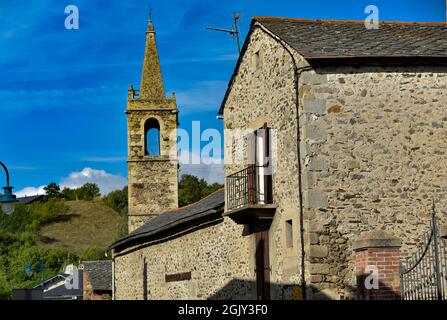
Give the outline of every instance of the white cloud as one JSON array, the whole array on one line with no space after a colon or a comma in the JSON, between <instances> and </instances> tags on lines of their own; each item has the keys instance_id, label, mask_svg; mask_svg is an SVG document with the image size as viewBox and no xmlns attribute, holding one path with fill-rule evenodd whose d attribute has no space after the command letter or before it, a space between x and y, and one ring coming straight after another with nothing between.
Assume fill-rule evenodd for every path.
<instances>
[{"instance_id":1,"label":"white cloud","mask_svg":"<svg viewBox=\"0 0 447 320\"><path fill-rule=\"evenodd\" d=\"M102 170L97 170L90 168L85 168L79 172L73 172L67 177L63 178L60 184L61 189L65 188L65 187L73 189L78 188L87 183L96 183L100 189L101 194L105 195L113 191L124 188L127 184L127 178L120 175L114 175ZM13 193L18 197L21 197L39 195L45 195L44 185L39 187L27 187Z\"/></svg>"},{"instance_id":2,"label":"white cloud","mask_svg":"<svg viewBox=\"0 0 447 320\"><path fill-rule=\"evenodd\" d=\"M96 183L100 189L101 194L105 195L115 190L121 189L127 185L127 179L120 175L114 175L107 172L103 170L97 170L90 168L85 168L79 172L75 172L71 173L68 177L62 179L61 188L67 187L72 189L80 187L86 183Z\"/></svg>"},{"instance_id":3,"label":"white cloud","mask_svg":"<svg viewBox=\"0 0 447 320\"><path fill-rule=\"evenodd\" d=\"M46 186L42 186L38 187L27 187L20 190L16 192L13 193L19 198L28 196L43 195L45 194L45 190L43 188Z\"/></svg>"}]
</instances>

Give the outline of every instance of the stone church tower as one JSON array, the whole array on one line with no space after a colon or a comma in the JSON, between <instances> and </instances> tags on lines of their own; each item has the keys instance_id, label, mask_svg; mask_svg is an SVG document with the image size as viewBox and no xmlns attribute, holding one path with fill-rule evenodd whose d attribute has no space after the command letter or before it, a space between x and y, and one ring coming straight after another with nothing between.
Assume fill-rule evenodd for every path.
<instances>
[{"instance_id":1,"label":"stone church tower","mask_svg":"<svg viewBox=\"0 0 447 320\"><path fill-rule=\"evenodd\" d=\"M141 82L139 91L133 89L132 84L129 89L126 114L128 119L128 167L129 201L129 216L128 223L130 233L158 214L166 210L178 207L178 174L177 141L178 111L174 93L171 98L166 98L165 95L153 24L149 21L147 30L145 54Z\"/></svg>"}]
</instances>

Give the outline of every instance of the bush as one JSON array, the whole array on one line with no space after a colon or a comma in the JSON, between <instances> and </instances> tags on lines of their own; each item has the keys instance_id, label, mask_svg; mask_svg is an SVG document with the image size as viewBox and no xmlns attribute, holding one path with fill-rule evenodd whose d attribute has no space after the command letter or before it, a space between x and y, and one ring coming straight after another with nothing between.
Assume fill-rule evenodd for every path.
<instances>
[{"instance_id":1,"label":"bush","mask_svg":"<svg viewBox=\"0 0 447 320\"><path fill-rule=\"evenodd\" d=\"M88 247L85 251L82 257L82 261L90 261L105 260L109 259L105 256L105 250L102 249L98 247Z\"/></svg>"},{"instance_id":2,"label":"bush","mask_svg":"<svg viewBox=\"0 0 447 320\"><path fill-rule=\"evenodd\" d=\"M103 198L104 204L105 204L117 212L122 215L127 215L128 211L128 189L127 185L124 189L120 190L113 191Z\"/></svg>"},{"instance_id":3,"label":"bush","mask_svg":"<svg viewBox=\"0 0 447 320\"><path fill-rule=\"evenodd\" d=\"M81 187L76 189L64 188L61 193L63 198L68 201L81 200L90 201L100 196L100 190L98 186L96 184L92 183L87 183L82 186Z\"/></svg>"},{"instance_id":4,"label":"bush","mask_svg":"<svg viewBox=\"0 0 447 320\"><path fill-rule=\"evenodd\" d=\"M223 187L223 185L216 183L209 185L204 179L200 179L194 176L190 175L183 175L179 183L179 205L180 207L188 205L196 202L202 199L212 193Z\"/></svg>"},{"instance_id":5,"label":"bush","mask_svg":"<svg viewBox=\"0 0 447 320\"><path fill-rule=\"evenodd\" d=\"M11 215L0 214L0 230L15 232L29 232L36 233L42 225L50 223L57 220L62 216L65 215L68 209L63 203L53 199L51 199L46 202L41 203L39 202L28 205L18 205L14 213Z\"/></svg>"},{"instance_id":6,"label":"bush","mask_svg":"<svg viewBox=\"0 0 447 320\"><path fill-rule=\"evenodd\" d=\"M0 241L0 299L8 299L13 288L31 288L41 282L41 268L43 265L44 277L47 279L63 271L63 267L67 264L76 262L79 258L65 251L39 248L30 240L29 235L24 237L11 234L3 234L0 236L3 241L6 237L7 242ZM32 265L33 272L31 276L26 275L26 268Z\"/></svg>"}]
</instances>

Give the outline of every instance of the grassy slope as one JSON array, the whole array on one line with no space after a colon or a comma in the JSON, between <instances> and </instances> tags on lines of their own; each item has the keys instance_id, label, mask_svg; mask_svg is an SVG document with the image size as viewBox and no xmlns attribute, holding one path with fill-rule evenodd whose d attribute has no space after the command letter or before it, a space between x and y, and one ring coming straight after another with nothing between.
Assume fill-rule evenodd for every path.
<instances>
[{"instance_id":1,"label":"grassy slope","mask_svg":"<svg viewBox=\"0 0 447 320\"><path fill-rule=\"evenodd\" d=\"M113 210L102 203L102 201L69 201L64 203L69 207L69 213L66 219L43 227L39 234L38 246L47 248L60 249L72 251L78 255L82 255L88 247L94 247L105 248L117 239L121 227L125 219Z\"/></svg>"}]
</instances>

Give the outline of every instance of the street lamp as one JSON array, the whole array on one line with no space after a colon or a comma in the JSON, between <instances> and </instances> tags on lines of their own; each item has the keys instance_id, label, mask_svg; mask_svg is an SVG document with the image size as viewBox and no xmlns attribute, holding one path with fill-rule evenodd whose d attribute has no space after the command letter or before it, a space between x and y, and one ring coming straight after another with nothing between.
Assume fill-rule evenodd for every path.
<instances>
[{"instance_id":1,"label":"street lamp","mask_svg":"<svg viewBox=\"0 0 447 320\"><path fill-rule=\"evenodd\" d=\"M13 188L9 183L9 173L4 163L0 161L0 166L2 166L5 171L6 175L6 186L2 188L4 189L4 194L0 196L0 203L2 207L3 212L8 215L13 213L15 209L15 205L17 201L15 196L12 192Z\"/></svg>"}]
</instances>

